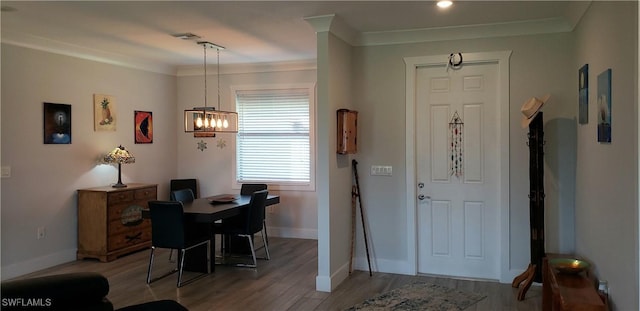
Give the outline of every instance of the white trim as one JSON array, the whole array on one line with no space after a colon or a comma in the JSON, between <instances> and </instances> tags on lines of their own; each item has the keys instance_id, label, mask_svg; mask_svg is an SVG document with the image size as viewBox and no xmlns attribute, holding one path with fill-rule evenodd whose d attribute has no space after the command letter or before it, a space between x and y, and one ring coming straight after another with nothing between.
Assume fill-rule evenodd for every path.
<instances>
[{"instance_id":1,"label":"white trim","mask_svg":"<svg viewBox=\"0 0 640 311\"><path fill-rule=\"evenodd\" d=\"M497 127L498 137L498 161L500 170L499 175L498 197L500 216L498 232L500 237L500 281L504 283L510 282L510 257L509 238L510 234L509 223L509 99L509 62L511 51L494 52L464 53L464 63L497 63L498 69L498 97L499 115ZM445 66L449 55L434 55L436 56L405 57L404 61L406 65L406 182L407 221L408 269L409 274L416 275L418 262L417 253L417 230L416 171L415 128L416 122L415 117L416 83L417 67L439 65Z\"/></svg>"},{"instance_id":2,"label":"white trim","mask_svg":"<svg viewBox=\"0 0 640 311\"><path fill-rule=\"evenodd\" d=\"M225 64L220 64L220 75L233 74L247 74L260 73L279 72L292 71L315 70L317 69L316 59L311 60L293 61L282 62L262 63ZM191 66L181 66L177 68L176 76L180 77L185 76L202 76L204 72L204 69L202 65L195 65ZM214 66L216 65L208 65L208 67Z\"/></svg>"},{"instance_id":3,"label":"white trim","mask_svg":"<svg viewBox=\"0 0 640 311\"><path fill-rule=\"evenodd\" d=\"M65 263L75 261L77 249L69 249L39 257L11 264L1 267L1 280L6 280L55 266Z\"/></svg>"},{"instance_id":4,"label":"white trim","mask_svg":"<svg viewBox=\"0 0 640 311\"><path fill-rule=\"evenodd\" d=\"M318 240L318 233L317 229L300 228L280 227L274 227L267 224L267 228L268 236L275 237L287 238L304 239Z\"/></svg>"},{"instance_id":5,"label":"white trim","mask_svg":"<svg viewBox=\"0 0 640 311\"><path fill-rule=\"evenodd\" d=\"M176 72L176 66L151 61L139 58L135 59L126 55L115 54L92 48L74 45L41 37L36 37L29 34L19 33L3 30L1 43L22 47L82 59L119 66L141 70L156 73L175 76Z\"/></svg>"},{"instance_id":6,"label":"white trim","mask_svg":"<svg viewBox=\"0 0 640 311\"><path fill-rule=\"evenodd\" d=\"M361 46L390 45L412 43L456 40L499 37L568 32L572 31L574 26L561 18L551 18L549 19L544 19L503 23L457 26L391 31L365 32L359 35L353 45Z\"/></svg>"},{"instance_id":7,"label":"white trim","mask_svg":"<svg viewBox=\"0 0 640 311\"><path fill-rule=\"evenodd\" d=\"M316 276L316 290L324 292L331 292L349 276L349 265L350 264L346 263L339 268L338 268L336 272L329 277L323 276Z\"/></svg>"}]
</instances>

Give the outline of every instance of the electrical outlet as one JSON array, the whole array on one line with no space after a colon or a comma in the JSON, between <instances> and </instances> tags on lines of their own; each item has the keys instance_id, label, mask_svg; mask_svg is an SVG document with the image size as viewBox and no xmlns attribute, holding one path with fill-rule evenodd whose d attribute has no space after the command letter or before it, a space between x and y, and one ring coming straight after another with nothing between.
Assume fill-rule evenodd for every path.
<instances>
[{"instance_id":1,"label":"electrical outlet","mask_svg":"<svg viewBox=\"0 0 640 311\"><path fill-rule=\"evenodd\" d=\"M37 238L38 240L43 239L44 239L46 234L45 233L45 227L38 227L37 230Z\"/></svg>"},{"instance_id":2,"label":"electrical outlet","mask_svg":"<svg viewBox=\"0 0 640 311\"><path fill-rule=\"evenodd\" d=\"M10 178L11 176L11 167L9 166L2 166L0 169L0 174L1 178Z\"/></svg>"}]
</instances>

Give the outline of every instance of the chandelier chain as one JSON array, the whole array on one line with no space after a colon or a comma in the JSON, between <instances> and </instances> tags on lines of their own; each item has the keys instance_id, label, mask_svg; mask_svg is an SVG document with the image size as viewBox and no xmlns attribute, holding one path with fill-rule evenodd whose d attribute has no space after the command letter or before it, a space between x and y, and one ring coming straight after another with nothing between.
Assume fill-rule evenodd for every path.
<instances>
[{"instance_id":1,"label":"chandelier chain","mask_svg":"<svg viewBox=\"0 0 640 311\"><path fill-rule=\"evenodd\" d=\"M219 111L220 109L220 63L219 58L220 54L220 50L218 47L217 52L217 75L216 73L217 79L217 107Z\"/></svg>"},{"instance_id":2,"label":"chandelier chain","mask_svg":"<svg viewBox=\"0 0 640 311\"><path fill-rule=\"evenodd\" d=\"M207 54L206 52L207 48L206 44L203 44L204 52L204 88L205 92L204 97L205 107L207 107Z\"/></svg>"}]
</instances>

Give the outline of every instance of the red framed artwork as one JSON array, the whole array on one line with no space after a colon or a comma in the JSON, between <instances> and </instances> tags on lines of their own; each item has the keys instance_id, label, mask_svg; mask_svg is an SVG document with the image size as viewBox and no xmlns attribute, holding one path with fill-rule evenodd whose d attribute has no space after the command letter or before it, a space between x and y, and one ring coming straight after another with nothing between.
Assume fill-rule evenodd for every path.
<instances>
[{"instance_id":1,"label":"red framed artwork","mask_svg":"<svg viewBox=\"0 0 640 311\"><path fill-rule=\"evenodd\" d=\"M138 144L153 143L153 125L152 112L146 111L134 111L134 131L135 143Z\"/></svg>"}]
</instances>

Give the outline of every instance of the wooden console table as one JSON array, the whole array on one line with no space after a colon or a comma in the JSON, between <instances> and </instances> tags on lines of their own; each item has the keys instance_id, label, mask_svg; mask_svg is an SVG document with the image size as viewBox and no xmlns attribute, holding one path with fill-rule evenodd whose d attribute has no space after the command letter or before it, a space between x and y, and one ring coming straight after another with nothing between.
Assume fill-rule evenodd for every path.
<instances>
[{"instance_id":1,"label":"wooden console table","mask_svg":"<svg viewBox=\"0 0 640 311\"><path fill-rule=\"evenodd\" d=\"M549 258L571 258L571 255L549 254L543 258L543 286L542 309L545 311L571 311L575 310L586 311L608 311L607 304L600 297L595 287L594 280L588 275L588 271L580 274L567 274L559 273L547 263Z\"/></svg>"}]
</instances>

